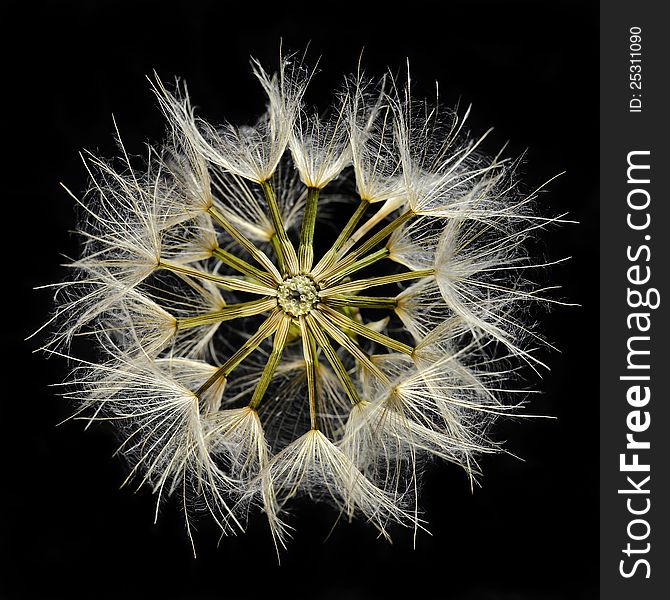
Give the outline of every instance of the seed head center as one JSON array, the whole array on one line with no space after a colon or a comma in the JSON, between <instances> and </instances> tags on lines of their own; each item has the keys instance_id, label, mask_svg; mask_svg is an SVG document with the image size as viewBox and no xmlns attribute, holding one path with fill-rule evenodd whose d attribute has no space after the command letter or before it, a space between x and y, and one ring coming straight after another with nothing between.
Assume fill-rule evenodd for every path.
<instances>
[{"instance_id":1,"label":"seed head center","mask_svg":"<svg viewBox=\"0 0 670 600\"><path fill-rule=\"evenodd\" d=\"M318 291L315 283L310 277L303 275L298 275L289 278L282 282L278 288L278 302L282 309L291 316L298 317L309 313L318 300Z\"/></svg>"}]
</instances>

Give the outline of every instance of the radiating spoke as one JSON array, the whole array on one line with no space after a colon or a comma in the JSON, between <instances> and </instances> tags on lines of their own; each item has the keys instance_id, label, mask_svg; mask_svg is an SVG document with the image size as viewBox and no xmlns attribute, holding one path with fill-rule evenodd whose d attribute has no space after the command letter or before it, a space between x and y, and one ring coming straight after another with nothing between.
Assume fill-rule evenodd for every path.
<instances>
[{"instance_id":1,"label":"radiating spoke","mask_svg":"<svg viewBox=\"0 0 670 600\"><path fill-rule=\"evenodd\" d=\"M270 287L275 287L277 283L274 277L268 273L261 270L233 254L221 248L217 248L212 251L213 256L223 263L242 274L247 275L255 279L261 283Z\"/></svg>"},{"instance_id":2,"label":"radiating spoke","mask_svg":"<svg viewBox=\"0 0 670 600\"><path fill-rule=\"evenodd\" d=\"M367 267L387 257L390 254L388 248L382 248L344 267L321 281L321 287L330 287L342 279L351 274Z\"/></svg>"},{"instance_id":3,"label":"radiating spoke","mask_svg":"<svg viewBox=\"0 0 670 600\"><path fill-rule=\"evenodd\" d=\"M290 274L296 274L298 271L298 259L294 248L288 237L281 215L275 194L269 181L266 180L260 183L262 189L267 202L272 222L277 236L278 242L277 249L280 253L283 261L286 265Z\"/></svg>"},{"instance_id":4,"label":"radiating spoke","mask_svg":"<svg viewBox=\"0 0 670 600\"><path fill-rule=\"evenodd\" d=\"M277 290L273 288L252 282L240 277L226 276L222 276L203 271L166 262L161 262L159 267L177 274L183 275L194 278L213 282L224 289L240 291L267 296L277 296Z\"/></svg>"},{"instance_id":5,"label":"radiating spoke","mask_svg":"<svg viewBox=\"0 0 670 600\"><path fill-rule=\"evenodd\" d=\"M265 253L259 249L233 225L229 221L216 207L211 207L208 212L220 226L245 250L279 282L283 278L275 266Z\"/></svg>"},{"instance_id":6,"label":"radiating spoke","mask_svg":"<svg viewBox=\"0 0 670 600\"><path fill-rule=\"evenodd\" d=\"M342 329L351 331L368 339L394 350L410 355L414 353L413 347L393 339L366 326L320 303L317 308L323 312L332 322Z\"/></svg>"},{"instance_id":7,"label":"radiating spoke","mask_svg":"<svg viewBox=\"0 0 670 600\"><path fill-rule=\"evenodd\" d=\"M307 315L305 319L310 331L326 356L343 388L350 399L353 406L362 401L354 384L345 367L334 349L316 321L311 315Z\"/></svg>"},{"instance_id":8,"label":"radiating spoke","mask_svg":"<svg viewBox=\"0 0 670 600\"><path fill-rule=\"evenodd\" d=\"M317 277L335 262L338 253L345 245L349 240L354 229L368 208L369 202L362 199L353 215L338 236L332 247L326 253L312 271L312 276Z\"/></svg>"},{"instance_id":9,"label":"radiating spoke","mask_svg":"<svg viewBox=\"0 0 670 600\"><path fill-rule=\"evenodd\" d=\"M264 396L275 372L287 341L289 331L291 323L291 318L283 314L275 333L273 348L256 387L249 405L250 408L257 408Z\"/></svg>"},{"instance_id":10,"label":"radiating spoke","mask_svg":"<svg viewBox=\"0 0 670 600\"><path fill-rule=\"evenodd\" d=\"M338 295L355 293L372 287L381 286L405 281L433 276L435 273L434 269L425 269L423 270L409 271L390 275L361 279L348 282L324 289L320 290L320 296L324 298Z\"/></svg>"},{"instance_id":11,"label":"radiating spoke","mask_svg":"<svg viewBox=\"0 0 670 600\"><path fill-rule=\"evenodd\" d=\"M378 309L389 309L394 310L398 302L395 297L382 297L370 296L348 295L336 295L324 298L324 302L327 306L335 308L339 307L343 308L352 307Z\"/></svg>"},{"instance_id":12,"label":"radiating spoke","mask_svg":"<svg viewBox=\"0 0 670 600\"><path fill-rule=\"evenodd\" d=\"M319 189L310 187L308 189L303 219L300 232L299 257L299 265L301 273L306 273L311 270L313 263L313 241L317 210L317 206L319 194Z\"/></svg>"},{"instance_id":13,"label":"radiating spoke","mask_svg":"<svg viewBox=\"0 0 670 600\"><path fill-rule=\"evenodd\" d=\"M199 397L222 377L227 377L237 365L239 365L245 358L259 346L263 340L272 335L277 328L282 317L280 308L276 308L267 319L263 322L254 335L249 338L227 361L219 367L215 373L195 392L195 396Z\"/></svg>"},{"instance_id":14,"label":"radiating spoke","mask_svg":"<svg viewBox=\"0 0 670 600\"><path fill-rule=\"evenodd\" d=\"M177 319L177 329L182 330L205 325L231 320L253 316L271 310L278 305L276 298L264 298L258 300L235 304L228 305L219 310L208 313L187 317Z\"/></svg>"},{"instance_id":15,"label":"radiating spoke","mask_svg":"<svg viewBox=\"0 0 670 600\"><path fill-rule=\"evenodd\" d=\"M345 256L329 269L324 272L320 279L324 279L334 274L347 267L372 250L378 244L392 234L392 233L415 215L413 211L409 210L404 213L388 224L359 247Z\"/></svg>"},{"instance_id":16,"label":"radiating spoke","mask_svg":"<svg viewBox=\"0 0 670 600\"><path fill-rule=\"evenodd\" d=\"M343 332L331 321L318 311L312 311L311 314L326 333L343 347L359 362L361 366L367 370L384 383L389 383L388 377L371 361L369 356L350 337Z\"/></svg>"},{"instance_id":17,"label":"radiating spoke","mask_svg":"<svg viewBox=\"0 0 670 600\"><path fill-rule=\"evenodd\" d=\"M303 353L305 361L308 390L308 397L310 416L310 425L312 430L318 430L317 415L317 361L315 345L315 341L306 324L305 317L301 316L299 320L302 340Z\"/></svg>"}]
</instances>

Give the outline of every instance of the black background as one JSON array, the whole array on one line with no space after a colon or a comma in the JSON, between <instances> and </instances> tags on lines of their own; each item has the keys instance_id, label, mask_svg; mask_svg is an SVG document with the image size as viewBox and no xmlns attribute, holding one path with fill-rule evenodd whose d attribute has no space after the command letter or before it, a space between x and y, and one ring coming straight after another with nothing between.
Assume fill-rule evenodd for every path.
<instances>
[{"instance_id":1,"label":"black background","mask_svg":"<svg viewBox=\"0 0 670 600\"><path fill-rule=\"evenodd\" d=\"M365 8L362 3L262 4L195 1L179 3L69 2L6 3L2 54L5 104L3 123L4 296L13 302L3 313L4 392L2 400L1 598L151 598L200 599L224 597L341 599L415 597L486 600L595 598L598 572L597 501L598 463L596 351L597 279L597 2L446 2ZM363 523L340 523L328 537L336 513L327 506L294 503L295 536L279 567L262 517L258 514L243 537L218 541L214 526L204 521L196 534L198 558L193 558L176 502L168 502L155 526L151 492L119 489L126 467L113 456L114 438L104 426L85 431L77 422L55 427L70 411L48 386L63 379L66 363L30 353L39 343L22 339L42 323L51 305L48 292L33 292L30 287L61 279L59 253L75 255L74 210L59 181L76 191L86 187L86 175L76 152L86 147L108 157L114 153L112 112L130 153L141 153L143 141L161 139L164 126L145 78L154 68L165 81L182 76L200 113L213 121L251 122L263 109L263 98L247 67L250 53L274 67L281 37L285 48L302 50L309 41L311 57L323 57L308 99L324 104L344 73L354 71L362 48L367 72L400 71L409 57L415 94L430 94L436 78L445 104L473 103L471 126L475 133L496 126L488 151L510 139L509 157L527 150L524 177L528 190L564 170L541 201L547 214L567 212L581 224L563 226L544 237L544 252L551 257L573 256L572 261L554 270L551 279L563 285L562 296L583 306L542 313L542 329L560 351L544 355L552 369L532 384L544 392L531 403L532 412L558 417L506 423L496 431L512 454L484 458L482 486L471 492L465 476L451 466L431 465L421 501L433 536L419 535L414 550L411 535L398 530L390 546Z\"/></svg>"}]
</instances>

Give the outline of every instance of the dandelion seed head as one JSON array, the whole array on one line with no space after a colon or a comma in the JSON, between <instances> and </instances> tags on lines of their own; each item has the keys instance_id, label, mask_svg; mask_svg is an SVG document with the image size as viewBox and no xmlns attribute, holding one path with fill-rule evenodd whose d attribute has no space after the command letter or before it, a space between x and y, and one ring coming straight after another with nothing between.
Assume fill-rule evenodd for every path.
<instances>
[{"instance_id":1,"label":"dandelion seed head","mask_svg":"<svg viewBox=\"0 0 670 600\"><path fill-rule=\"evenodd\" d=\"M418 502L422 465L433 457L460 465L472 480L479 475L478 455L500 450L490 433L496 420L520 407L512 381L522 365L538 366L533 350L542 341L526 318L525 305L546 300L525 274L536 267L525 243L553 220L534 217L531 196L521 196L515 183L516 164L482 153L486 133L475 138L465 128L467 115L413 99L409 85L386 77L376 81L361 74L345 79L327 113L304 104L304 92L314 73L297 56L288 56L272 74L254 60L251 67L266 97L266 110L252 126L211 125L195 111L183 82L170 90L156 77L151 84L168 125L165 143L132 161L121 143L122 165L90 156L85 160L92 184L77 202L81 209L81 255L68 266L73 277L55 287L55 308L47 350L83 339L98 352L96 360L76 359L66 396L76 403L75 418L112 423L120 435L119 452L129 461L129 479L152 487L159 500L176 495L184 504L188 532L193 514L207 510L225 535L241 531L254 508L265 513L278 550L291 534L286 515L292 498L302 496L331 503L348 519L360 516L389 538L394 524L423 530Z\"/></svg>"}]
</instances>

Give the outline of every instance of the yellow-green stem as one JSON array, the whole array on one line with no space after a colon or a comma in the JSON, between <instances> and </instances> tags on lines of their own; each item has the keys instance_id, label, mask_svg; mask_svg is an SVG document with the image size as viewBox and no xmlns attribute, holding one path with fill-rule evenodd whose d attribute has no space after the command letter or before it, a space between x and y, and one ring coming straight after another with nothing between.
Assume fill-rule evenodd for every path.
<instances>
[{"instance_id":1,"label":"yellow-green stem","mask_svg":"<svg viewBox=\"0 0 670 600\"><path fill-rule=\"evenodd\" d=\"M370 359L367 353L361 349L359 345L353 341L350 337L340 330L336 325L317 310L310 313L327 334L338 343L358 361L362 367L370 372L383 383L388 384L389 380L384 374Z\"/></svg>"},{"instance_id":2,"label":"yellow-green stem","mask_svg":"<svg viewBox=\"0 0 670 600\"><path fill-rule=\"evenodd\" d=\"M286 272L287 270L280 244L279 239L276 233L273 233L270 239L271 246L277 259L278 265L281 272Z\"/></svg>"},{"instance_id":3,"label":"yellow-green stem","mask_svg":"<svg viewBox=\"0 0 670 600\"><path fill-rule=\"evenodd\" d=\"M402 204L399 198L392 198L386 200L373 216L371 217L354 232L342 247L343 252L347 251L379 223L401 206Z\"/></svg>"},{"instance_id":4,"label":"yellow-green stem","mask_svg":"<svg viewBox=\"0 0 670 600\"><path fill-rule=\"evenodd\" d=\"M408 271L391 275L368 278L353 281L340 284L336 286L324 289L319 292L320 297L326 298L338 295L354 293L373 287L386 285L414 279L429 277L433 276L435 273L434 269L423 269L425 270Z\"/></svg>"},{"instance_id":5,"label":"yellow-green stem","mask_svg":"<svg viewBox=\"0 0 670 600\"><path fill-rule=\"evenodd\" d=\"M236 304L228 305L219 310L208 313L177 319L177 329L182 330L205 325L241 318L253 316L272 309L277 306L277 302L276 298L264 298L257 300Z\"/></svg>"},{"instance_id":6,"label":"yellow-green stem","mask_svg":"<svg viewBox=\"0 0 670 600\"><path fill-rule=\"evenodd\" d=\"M270 287L276 286L276 281L270 274L261 270L222 248L217 248L212 251L213 256L228 266L241 273L249 276Z\"/></svg>"},{"instance_id":7,"label":"yellow-green stem","mask_svg":"<svg viewBox=\"0 0 670 600\"><path fill-rule=\"evenodd\" d=\"M260 345L262 341L274 333L278 326L281 316L281 309L275 308L271 315L263 322L254 335L249 338L227 361L221 365L211 377L195 391L195 396L199 397L208 389L222 377L227 377L234 368L238 365L252 352Z\"/></svg>"},{"instance_id":8,"label":"yellow-green stem","mask_svg":"<svg viewBox=\"0 0 670 600\"><path fill-rule=\"evenodd\" d=\"M273 344L273 348L256 387L249 405L250 408L257 409L266 392L277 367L287 341L288 334L291 323L291 319L287 316L283 316L279 324L275 333Z\"/></svg>"},{"instance_id":9,"label":"yellow-green stem","mask_svg":"<svg viewBox=\"0 0 670 600\"><path fill-rule=\"evenodd\" d=\"M352 405L358 404L361 399L344 365L314 318L307 314L305 318L309 328L317 343L322 349L333 369L340 383L350 399Z\"/></svg>"},{"instance_id":10,"label":"yellow-green stem","mask_svg":"<svg viewBox=\"0 0 670 600\"><path fill-rule=\"evenodd\" d=\"M255 246L252 242L233 225L229 221L216 207L212 206L207 210L213 219L264 268L279 282L283 279L275 266L266 254Z\"/></svg>"},{"instance_id":11,"label":"yellow-green stem","mask_svg":"<svg viewBox=\"0 0 670 600\"><path fill-rule=\"evenodd\" d=\"M314 187L308 187L306 201L301 227L299 247L298 253L300 272L307 273L311 270L313 263L313 240L317 210L319 193L319 189Z\"/></svg>"},{"instance_id":12,"label":"yellow-green stem","mask_svg":"<svg viewBox=\"0 0 670 600\"><path fill-rule=\"evenodd\" d=\"M397 299L393 297L359 296L357 295L342 295L327 296L324 300L325 304L333 308L340 307L353 307L379 309L394 309L397 305Z\"/></svg>"},{"instance_id":13,"label":"yellow-green stem","mask_svg":"<svg viewBox=\"0 0 670 600\"><path fill-rule=\"evenodd\" d=\"M320 304L316 307L323 312L331 321L341 329L345 330L349 330L359 335L389 348L393 350L407 354L411 356L415 352L413 347L393 339L362 324L322 304Z\"/></svg>"},{"instance_id":14,"label":"yellow-green stem","mask_svg":"<svg viewBox=\"0 0 670 600\"><path fill-rule=\"evenodd\" d=\"M270 215L279 243L277 248L281 254L283 262L288 268L289 273L294 276L298 271L298 259L294 248L288 237L280 212L276 197L269 180L265 180L260 183L262 189L267 203Z\"/></svg>"},{"instance_id":15,"label":"yellow-green stem","mask_svg":"<svg viewBox=\"0 0 670 600\"><path fill-rule=\"evenodd\" d=\"M326 253L312 271L313 276L317 277L334 263L340 250L349 240L354 229L368 208L369 202L362 198L356 210L340 233L333 245Z\"/></svg>"},{"instance_id":16,"label":"yellow-green stem","mask_svg":"<svg viewBox=\"0 0 670 600\"><path fill-rule=\"evenodd\" d=\"M276 296L276 289L256 283L252 282L240 277L233 277L221 276L183 266L161 261L157 267L182 275L185 275L193 278L210 281L223 288L223 289L241 291L254 294L259 294L265 296Z\"/></svg>"},{"instance_id":17,"label":"yellow-green stem","mask_svg":"<svg viewBox=\"0 0 670 600\"><path fill-rule=\"evenodd\" d=\"M383 228L364 243L358 248L349 253L324 273L323 278L327 278L347 267L369 252L378 244L416 214L412 210L408 210Z\"/></svg>"},{"instance_id":18,"label":"yellow-green stem","mask_svg":"<svg viewBox=\"0 0 670 600\"><path fill-rule=\"evenodd\" d=\"M367 255L343 268L325 279L321 283L322 287L327 288L331 286L347 276L357 271L367 267L382 259L386 258L389 254L389 249L385 247Z\"/></svg>"},{"instance_id":19,"label":"yellow-green stem","mask_svg":"<svg viewBox=\"0 0 670 600\"><path fill-rule=\"evenodd\" d=\"M306 324L305 317L301 316L299 320L302 338L303 355L305 360L308 390L308 397L310 417L310 426L312 430L318 430L317 415L317 363L316 350L314 340Z\"/></svg>"}]
</instances>

